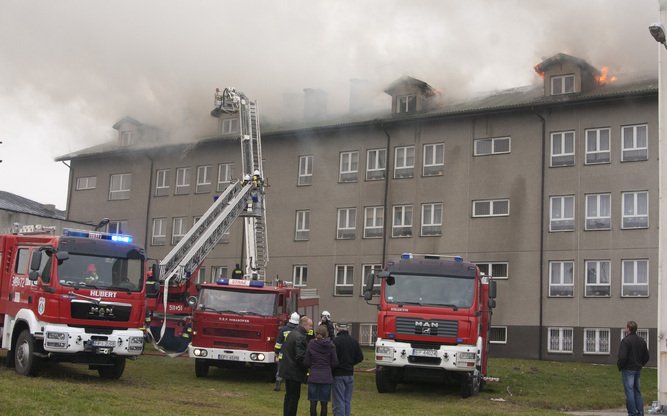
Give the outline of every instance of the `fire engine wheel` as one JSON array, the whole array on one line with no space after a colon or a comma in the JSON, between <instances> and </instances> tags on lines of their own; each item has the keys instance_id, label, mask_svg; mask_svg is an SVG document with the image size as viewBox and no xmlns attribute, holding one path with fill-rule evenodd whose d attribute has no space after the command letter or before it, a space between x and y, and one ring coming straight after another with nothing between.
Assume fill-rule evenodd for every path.
<instances>
[{"instance_id":1,"label":"fire engine wheel","mask_svg":"<svg viewBox=\"0 0 667 416\"><path fill-rule=\"evenodd\" d=\"M397 384L393 369L385 366L376 366L376 371L375 376L376 382L376 386L379 393L392 393L396 391Z\"/></svg>"},{"instance_id":2,"label":"fire engine wheel","mask_svg":"<svg viewBox=\"0 0 667 416\"><path fill-rule=\"evenodd\" d=\"M478 394L480 390L481 386L481 374L478 368L474 370L476 371L466 373L462 376L461 397L466 398Z\"/></svg>"},{"instance_id":3,"label":"fire engine wheel","mask_svg":"<svg viewBox=\"0 0 667 416\"><path fill-rule=\"evenodd\" d=\"M124 371L126 363L126 357L114 357L111 362L113 364L109 366L101 366L97 367L98 373L100 377L105 379L114 380L119 379L122 375Z\"/></svg>"},{"instance_id":4,"label":"fire engine wheel","mask_svg":"<svg viewBox=\"0 0 667 416\"><path fill-rule=\"evenodd\" d=\"M17 341L14 353L14 365L16 373L26 376L35 376L38 371L38 365L37 358L34 354L35 346L35 338L30 334L29 330L25 329L20 334Z\"/></svg>"},{"instance_id":5,"label":"fire engine wheel","mask_svg":"<svg viewBox=\"0 0 667 416\"><path fill-rule=\"evenodd\" d=\"M195 373L196 377L207 377L208 375L209 369L209 365L206 359L195 359Z\"/></svg>"}]
</instances>

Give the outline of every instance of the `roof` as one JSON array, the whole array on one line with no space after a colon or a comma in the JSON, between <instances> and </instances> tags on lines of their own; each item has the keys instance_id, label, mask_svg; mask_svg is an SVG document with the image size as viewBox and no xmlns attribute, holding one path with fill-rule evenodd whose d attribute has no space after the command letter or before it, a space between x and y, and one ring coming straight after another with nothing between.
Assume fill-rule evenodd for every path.
<instances>
[{"instance_id":1,"label":"roof","mask_svg":"<svg viewBox=\"0 0 667 416\"><path fill-rule=\"evenodd\" d=\"M560 64L566 62L570 62L581 67L582 69L586 69L594 74L598 74L600 72L584 60L573 56L562 53L559 53L555 55L542 61L541 63L537 64L534 68L537 73L540 74L544 73L547 69L555 65Z\"/></svg>"},{"instance_id":2,"label":"roof","mask_svg":"<svg viewBox=\"0 0 667 416\"><path fill-rule=\"evenodd\" d=\"M418 79L408 76L403 76L390 84L384 91L384 92L392 96L392 92L402 85L406 85L415 86L427 95L432 95L436 93L435 89L427 83Z\"/></svg>"},{"instance_id":3,"label":"roof","mask_svg":"<svg viewBox=\"0 0 667 416\"><path fill-rule=\"evenodd\" d=\"M66 220L66 212L57 209L52 205L45 205L9 192L0 191L0 210L4 210L28 214L62 220Z\"/></svg>"}]
</instances>

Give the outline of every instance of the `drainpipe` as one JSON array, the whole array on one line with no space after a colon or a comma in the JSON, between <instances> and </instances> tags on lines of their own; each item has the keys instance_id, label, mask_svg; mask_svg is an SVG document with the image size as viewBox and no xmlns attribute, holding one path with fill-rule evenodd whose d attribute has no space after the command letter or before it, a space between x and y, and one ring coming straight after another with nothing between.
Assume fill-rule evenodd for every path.
<instances>
[{"instance_id":1,"label":"drainpipe","mask_svg":"<svg viewBox=\"0 0 667 416\"><path fill-rule=\"evenodd\" d=\"M384 123L380 121L380 127L385 134L387 139L386 142L387 155L386 159L386 172L384 194L384 198L383 207L384 211L383 226L383 237L382 260L382 267L384 267L386 260L386 256L388 240L388 218L390 214L388 204L389 181L390 175L390 166L392 166L390 162L390 146L391 138L385 127Z\"/></svg>"},{"instance_id":2,"label":"drainpipe","mask_svg":"<svg viewBox=\"0 0 667 416\"><path fill-rule=\"evenodd\" d=\"M71 202L73 185L74 187L73 173L70 166L65 161L61 161L61 163L67 167L69 171L68 178L69 183L68 190L67 201L65 211L66 209L66 217L65 217L69 222L70 218L70 212L69 210Z\"/></svg>"},{"instance_id":3,"label":"drainpipe","mask_svg":"<svg viewBox=\"0 0 667 416\"><path fill-rule=\"evenodd\" d=\"M538 359L543 360L543 316L544 300L543 296L544 286L544 249L545 229L544 225L545 211L545 177L546 167L545 163L546 151L545 143L546 137L546 119L538 113L534 108L530 108L533 112L541 121L541 163L540 216L540 246L539 253L540 257L539 264L539 276L540 280L539 289L539 320Z\"/></svg>"},{"instance_id":4,"label":"drainpipe","mask_svg":"<svg viewBox=\"0 0 667 416\"><path fill-rule=\"evenodd\" d=\"M146 251L146 256L148 259L148 240L150 233L150 229L152 224L150 222L150 211L152 196L153 189L152 184L154 161L151 157L147 155L147 157L150 162L149 185L149 189L147 193L147 202L145 220L145 236L144 247Z\"/></svg>"}]
</instances>

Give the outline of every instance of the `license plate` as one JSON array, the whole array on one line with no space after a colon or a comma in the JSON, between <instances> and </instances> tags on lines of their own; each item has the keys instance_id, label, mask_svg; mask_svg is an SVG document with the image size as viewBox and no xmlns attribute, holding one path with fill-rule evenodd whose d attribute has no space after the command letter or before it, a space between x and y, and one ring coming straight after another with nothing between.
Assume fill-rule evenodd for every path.
<instances>
[{"instance_id":1,"label":"license plate","mask_svg":"<svg viewBox=\"0 0 667 416\"><path fill-rule=\"evenodd\" d=\"M96 347L112 347L112 348L116 346L116 342L114 341L97 340L93 340L92 345Z\"/></svg>"},{"instance_id":2,"label":"license plate","mask_svg":"<svg viewBox=\"0 0 667 416\"><path fill-rule=\"evenodd\" d=\"M438 350L424 349L413 349L413 353L412 354L413 356L428 357L437 357Z\"/></svg>"},{"instance_id":3,"label":"license plate","mask_svg":"<svg viewBox=\"0 0 667 416\"><path fill-rule=\"evenodd\" d=\"M219 354L218 357L218 359L231 361L240 361L240 359L238 356L225 354Z\"/></svg>"}]
</instances>

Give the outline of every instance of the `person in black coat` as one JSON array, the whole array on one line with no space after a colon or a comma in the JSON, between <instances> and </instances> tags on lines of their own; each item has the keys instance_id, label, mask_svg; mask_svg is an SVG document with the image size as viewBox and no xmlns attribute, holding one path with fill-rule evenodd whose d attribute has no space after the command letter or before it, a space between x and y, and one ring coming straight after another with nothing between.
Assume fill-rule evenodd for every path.
<instances>
[{"instance_id":1,"label":"person in black coat","mask_svg":"<svg viewBox=\"0 0 667 416\"><path fill-rule=\"evenodd\" d=\"M621 342L619 349L618 356L617 367L621 371L626 399L626 406L628 415L644 415L643 400L640 390L640 372L642 368L649 360L649 353L644 339L637 335L637 324L633 321L628 321L626 325L626 335Z\"/></svg>"},{"instance_id":2,"label":"person in black coat","mask_svg":"<svg viewBox=\"0 0 667 416\"><path fill-rule=\"evenodd\" d=\"M282 346L288 334L298 326L300 318L299 312L293 312L290 317L287 323L279 329L276 338L276 342L274 348L275 355L276 359L276 378L275 382L274 391L280 391L280 387L282 382L282 379L279 374L280 363L282 350Z\"/></svg>"},{"instance_id":3,"label":"person in black coat","mask_svg":"<svg viewBox=\"0 0 667 416\"><path fill-rule=\"evenodd\" d=\"M279 371L279 375L285 382L286 386L284 400L284 416L296 416L298 408L298 403L300 398L301 384L307 382L307 368L304 363L307 347L307 341L306 334L312 329L313 323L311 319L305 316L300 319L298 327L289 333L282 346L282 356Z\"/></svg>"},{"instance_id":4,"label":"person in black coat","mask_svg":"<svg viewBox=\"0 0 667 416\"><path fill-rule=\"evenodd\" d=\"M353 338L349 334L347 325L339 324L337 327L338 333L332 342L335 344L339 364L333 370L334 381L333 392L333 410L334 416L350 416L351 412L351 403L353 388L353 382L354 366L362 362L364 358L361 348L358 342Z\"/></svg>"},{"instance_id":5,"label":"person in black coat","mask_svg":"<svg viewBox=\"0 0 667 416\"><path fill-rule=\"evenodd\" d=\"M333 381L333 376L332 369L338 364L338 360L335 347L328 335L328 331L325 325L321 325L317 327L315 339L308 344L306 355L304 362L309 369L308 386L308 398L310 402L310 416L317 416L317 403L320 402L321 410L320 416L327 416L327 408L331 395L331 388Z\"/></svg>"}]
</instances>

